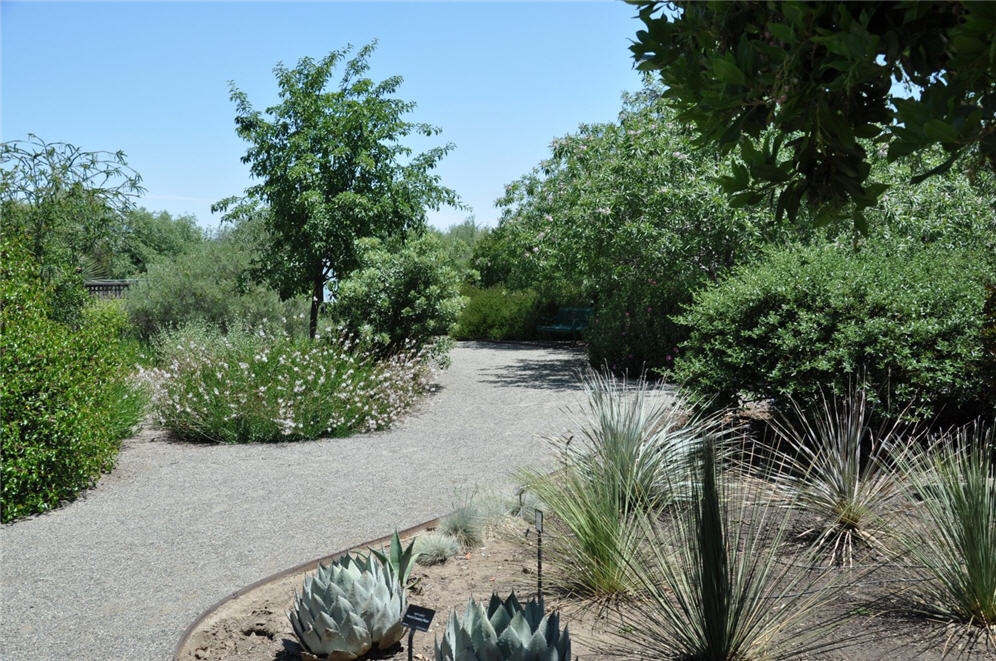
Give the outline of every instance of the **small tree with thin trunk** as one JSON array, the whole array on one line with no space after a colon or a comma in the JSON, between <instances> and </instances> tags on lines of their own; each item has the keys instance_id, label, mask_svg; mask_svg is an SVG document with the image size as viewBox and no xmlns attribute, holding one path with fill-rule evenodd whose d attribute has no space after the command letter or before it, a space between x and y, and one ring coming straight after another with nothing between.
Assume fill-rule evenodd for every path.
<instances>
[{"instance_id":1,"label":"small tree with thin trunk","mask_svg":"<svg viewBox=\"0 0 996 661\"><path fill-rule=\"evenodd\" d=\"M309 292L312 298L309 331L314 338L326 286L341 280L358 265L357 239L367 237L388 238L424 228L426 209L459 204L455 192L440 185L439 177L431 173L438 162L453 146L449 144L417 154L402 141L409 135L433 136L440 132L435 126L403 120L416 104L392 97L403 81L398 75L378 83L364 76L375 42L363 47L345 63L337 89L327 89L336 70L353 49L350 45L319 60L303 57L292 70L279 63L274 70L280 90L280 102L263 112L253 109L246 94L231 83L231 99L236 103L236 133L250 145L243 159L257 183L248 188L244 197L221 200L213 209L227 211L226 219L237 219L264 206L265 244L250 274L275 286L283 299Z\"/></svg>"}]
</instances>

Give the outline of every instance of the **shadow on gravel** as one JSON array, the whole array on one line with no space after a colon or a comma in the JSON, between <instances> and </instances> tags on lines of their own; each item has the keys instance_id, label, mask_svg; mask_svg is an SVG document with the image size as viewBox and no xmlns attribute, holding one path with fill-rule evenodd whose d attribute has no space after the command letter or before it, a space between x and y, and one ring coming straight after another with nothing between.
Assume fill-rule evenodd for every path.
<instances>
[{"instance_id":1,"label":"shadow on gravel","mask_svg":"<svg viewBox=\"0 0 996 661\"><path fill-rule=\"evenodd\" d=\"M524 358L504 366L480 370L481 382L497 386L510 387L523 387L556 390L580 390L579 371L584 368L583 358L578 354L537 358Z\"/></svg>"}]
</instances>

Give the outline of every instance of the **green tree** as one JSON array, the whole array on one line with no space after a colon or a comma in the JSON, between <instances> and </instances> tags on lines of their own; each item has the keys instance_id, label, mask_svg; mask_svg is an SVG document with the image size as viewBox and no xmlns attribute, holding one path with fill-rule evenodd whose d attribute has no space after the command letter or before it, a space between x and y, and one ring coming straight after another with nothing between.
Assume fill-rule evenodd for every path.
<instances>
[{"instance_id":1,"label":"green tree","mask_svg":"<svg viewBox=\"0 0 996 661\"><path fill-rule=\"evenodd\" d=\"M58 285L59 281L83 267L106 273L122 233L124 213L132 207L132 199L143 192L140 176L127 165L123 152L88 152L69 143L47 142L30 133L28 139L0 143L0 225L4 235L21 235L45 282Z\"/></svg>"},{"instance_id":2,"label":"green tree","mask_svg":"<svg viewBox=\"0 0 996 661\"><path fill-rule=\"evenodd\" d=\"M167 211L152 212L142 208L129 210L125 217L125 225L120 247L115 255L110 275L114 277L123 277L146 272L150 263L165 258L175 258L203 242L205 238L204 232L197 226L195 217L191 215L183 215L174 217Z\"/></svg>"},{"instance_id":3,"label":"green tree","mask_svg":"<svg viewBox=\"0 0 996 661\"><path fill-rule=\"evenodd\" d=\"M642 70L657 70L667 89L665 96L680 111L679 120L694 123L701 144L712 144L728 152L738 146L742 162L720 180L735 204L749 204L776 194L778 218L786 213L793 221L803 202L816 213L817 225L847 213L861 232L868 225L863 210L876 204L887 185L872 180L868 140L880 143L891 161L939 144L947 156L939 163L912 176L914 183L946 170L966 153L972 157L971 170L996 167L996 4L983 2L659 2L655 0L633 0L645 25L631 48Z\"/></svg>"},{"instance_id":4,"label":"green tree","mask_svg":"<svg viewBox=\"0 0 996 661\"><path fill-rule=\"evenodd\" d=\"M424 226L426 209L458 204L456 193L442 186L432 170L453 145L447 145L416 153L402 141L412 134L431 136L439 134L439 128L402 119L416 104L392 97L403 81L396 75L378 83L364 76L375 44L367 44L346 62L337 89L327 90L335 70L353 48L334 51L322 59L302 58L292 70L279 63L274 70L280 90L280 102L262 113L252 107L246 94L231 83L231 97L236 105L236 133L250 144L243 160L259 183L249 187L241 201L229 197L214 208L227 211L230 219L250 212L261 203L266 208L267 244L252 272L273 285L285 299L303 293L311 295L310 332L313 338L326 285L344 279L358 264L357 240L366 237L388 238Z\"/></svg>"}]
</instances>

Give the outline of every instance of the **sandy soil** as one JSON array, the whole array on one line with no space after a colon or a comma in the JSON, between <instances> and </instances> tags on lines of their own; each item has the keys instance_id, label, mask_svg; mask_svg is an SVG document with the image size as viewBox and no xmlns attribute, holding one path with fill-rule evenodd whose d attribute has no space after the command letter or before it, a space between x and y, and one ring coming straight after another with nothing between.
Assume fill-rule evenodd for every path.
<instances>
[{"instance_id":1,"label":"sandy soil","mask_svg":"<svg viewBox=\"0 0 996 661\"><path fill-rule=\"evenodd\" d=\"M980 642L963 646L963 627L947 625L911 614L901 592L894 593L910 579L909 571L897 566L886 566L871 573L851 569L861 579L839 590L833 601L813 618L843 618L828 634L842 648L810 654L802 658L824 661L927 661L948 658L972 660L996 659L996 650ZM536 538L523 521L515 520L481 546L434 567L415 567L409 590L409 602L437 610L430 632L415 634L414 658L424 661L433 659L433 640L444 628L447 616L455 609L461 614L469 597L486 600L494 590L503 596L512 590L526 599L537 591L535 551L529 540ZM229 602L206 618L187 640L177 657L180 661L236 659L243 661L297 661L301 653L285 613L303 578L304 572L277 580ZM651 658L620 655L618 641L625 630L620 623L619 606L601 607L545 588L547 607L561 611L562 621L571 627L573 653L581 661L611 658ZM407 659L404 643L375 657L381 659ZM552 568L546 567L547 582Z\"/></svg>"}]
</instances>

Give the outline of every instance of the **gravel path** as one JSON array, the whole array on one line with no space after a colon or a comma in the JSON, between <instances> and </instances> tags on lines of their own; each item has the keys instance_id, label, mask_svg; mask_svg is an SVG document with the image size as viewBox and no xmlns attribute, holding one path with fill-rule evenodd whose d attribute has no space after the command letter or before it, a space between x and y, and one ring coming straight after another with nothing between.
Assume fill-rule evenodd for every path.
<instances>
[{"instance_id":1,"label":"gravel path","mask_svg":"<svg viewBox=\"0 0 996 661\"><path fill-rule=\"evenodd\" d=\"M161 433L148 431L125 443L117 468L84 497L56 511L0 528L2 607L0 617L0 658L9 661L44 659L155 661L168 659L183 630L200 612L236 589L288 567L438 516L453 508L459 490L467 494L474 485L508 485L512 468L549 459L549 449L539 436L559 433L568 426L561 409L579 397L573 373L584 363L578 351L512 344L462 343L453 351L453 365L439 376L439 390L391 431L335 440L251 446L192 445L167 442Z\"/></svg>"}]
</instances>

